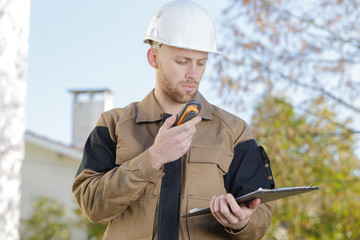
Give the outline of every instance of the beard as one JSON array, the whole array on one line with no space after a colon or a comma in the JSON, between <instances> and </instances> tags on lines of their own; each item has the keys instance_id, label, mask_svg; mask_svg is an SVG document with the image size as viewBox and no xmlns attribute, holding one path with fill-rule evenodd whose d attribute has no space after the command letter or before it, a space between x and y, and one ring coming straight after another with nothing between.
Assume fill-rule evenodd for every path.
<instances>
[{"instance_id":1,"label":"beard","mask_svg":"<svg viewBox=\"0 0 360 240\"><path fill-rule=\"evenodd\" d=\"M175 102L180 103L185 103L190 100L195 99L194 98L198 91L199 83L193 80L184 81L180 82L174 83L168 80L165 76L161 76L159 79L159 85L162 90L169 98ZM186 84L193 85L194 85L196 89L185 91L181 86Z\"/></svg>"}]
</instances>

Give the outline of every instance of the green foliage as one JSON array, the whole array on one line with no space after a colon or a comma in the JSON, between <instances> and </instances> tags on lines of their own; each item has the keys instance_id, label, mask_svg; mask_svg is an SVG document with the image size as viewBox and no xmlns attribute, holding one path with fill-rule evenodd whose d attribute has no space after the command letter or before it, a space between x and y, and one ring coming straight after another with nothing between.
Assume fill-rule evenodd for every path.
<instances>
[{"instance_id":1,"label":"green foliage","mask_svg":"<svg viewBox=\"0 0 360 240\"><path fill-rule=\"evenodd\" d=\"M271 160L271 165L277 187L298 186L313 184L323 188L319 191L277 201L272 223L266 239L360 239L360 192L359 161L354 152L354 133L346 129L334 120L336 115L325 107L322 101L313 102L311 111L314 115L296 113L291 105L283 99L267 97L265 102L257 107L252 123L252 127L255 137L265 148Z\"/></svg>"},{"instance_id":2,"label":"green foliage","mask_svg":"<svg viewBox=\"0 0 360 240\"><path fill-rule=\"evenodd\" d=\"M20 238L25 240L66 240L71 239L72 230L77 229L87 232L86 240L101 240L107 225L89 222L77 207L74 211L75 215L71 217L64 206L60 204L55 200L45 196L34 201L34 210L32 215L27 219L22 220ZM77 218L73 217L77 215Z\"/></svg>"},{"instance_id":3,"label":"green foliage","mask_svg":"<svg viewBox=\"0 0 360 240\"><path fill-rule=\"evenodd\" d=\"M56 201L48 197L44 197L35 201L34 205L34 209L33 213L31 217L22 221L21 235L21 239L32 240L66 240L70 239L72 225L70 220L66 213L66 209L62 206Z\"/></svg>"},{"instance_id":4,"label":"green foliage","mask_svg":"<svg viewBox=\"0 0 360 240\"><path fill-rule=\"evenodd\" d=\"M229 0L229 6L223 10L223 27L219 29L225 40L220 43L222 54L215 57L216 70L211 77L226 105L253 107L254 100L264 95L283 93L288 100L268 97L265 102L257 107L252 123L255 136L265 148L272 161L272 167L278 187L306 185L312 183L323 188L320 191L277 201L277 205L271 227L266 239L360 239L360 172L359 161L355 153L355 147L359 152L359 138L360 90L358 69L360 62L359 53L360 47L359 22L360 18L359 1L323 0L297 1L273 0L263 1ZM293 101L296 105L289 104L286 100ZM299 115L299 111L306 112Z\"/></svg>"}]
</instances>

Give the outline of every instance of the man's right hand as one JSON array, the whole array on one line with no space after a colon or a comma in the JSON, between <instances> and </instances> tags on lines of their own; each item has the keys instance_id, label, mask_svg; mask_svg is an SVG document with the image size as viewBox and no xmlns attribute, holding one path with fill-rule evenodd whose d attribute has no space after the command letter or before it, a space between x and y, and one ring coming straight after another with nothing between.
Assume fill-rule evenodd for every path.
<instances>
[{"instance_id":1,"label":"man's right hand","mask_svg":"<svg viewBox=\"0 0 360 240\"><path fill-rule=\"evenodd\" d=\"M163 125L159 130L156 137L155 136L154 144L149 148L150 160L154 168L159 169L166 163L174 161L178 159L186 153L190 147L192 140L192 138L196 131L195 125L201 121L201 117L198 116L190 120L179 126L173 127L172 126L176 120L176 114L166 119Z\"/></svg>"}]
</instances>

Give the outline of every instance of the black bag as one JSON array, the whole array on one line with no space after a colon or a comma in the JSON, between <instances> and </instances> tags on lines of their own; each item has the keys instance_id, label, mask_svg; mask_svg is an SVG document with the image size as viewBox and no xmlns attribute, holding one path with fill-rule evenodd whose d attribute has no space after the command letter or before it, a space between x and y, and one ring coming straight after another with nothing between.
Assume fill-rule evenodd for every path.
<instances>
[{"instance_id":1,"label":"black bag","mask_svg":"<svg viewBox=\"0 0 360 240\"><path fill-rule=\"evenodd\" d=\"M271 189L274 189L275 187L275 183L271 168L270 167L270 160L265 151L263 147L262 146L258 146L258 150L262 160L263 160L265 170L267 178L271 187Z\"/></svg>"}]
</instances>

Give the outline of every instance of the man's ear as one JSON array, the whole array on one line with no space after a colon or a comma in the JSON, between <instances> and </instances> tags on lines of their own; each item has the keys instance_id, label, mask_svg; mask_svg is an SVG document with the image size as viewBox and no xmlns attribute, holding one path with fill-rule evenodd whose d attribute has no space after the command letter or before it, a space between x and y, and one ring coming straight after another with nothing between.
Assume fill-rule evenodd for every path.
<instances>
[{"instance_id":1,"label":"man's ear","mask_svg":"<svg viewBox=\"0 0 360 240\"><path fill-rule=\"evenodd\" d=\"M158 69L157 56L158 58L156 50L154 48L150 47L147 52L147 58L148 62L153 68Z\"/></svg>"}]
</instances>

